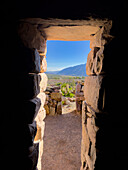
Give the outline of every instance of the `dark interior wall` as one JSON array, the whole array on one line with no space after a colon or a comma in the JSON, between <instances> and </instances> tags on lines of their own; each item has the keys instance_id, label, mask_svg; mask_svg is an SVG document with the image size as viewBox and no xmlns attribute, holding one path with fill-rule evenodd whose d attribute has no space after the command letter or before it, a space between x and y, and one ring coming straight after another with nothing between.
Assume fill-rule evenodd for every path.
<instances>
[{"instance_id":1,"label":"dark interior wall","mask_svg":"<svg viewBox=\"0 0 128 170\"><path fill-rule=\"evenodd\" d=\"M51 18L74 19L86 19L89 17L104 19L105 18L109 18L113 20L113 26L111 31L111 35L115 35L115 39L111 42L106 51L108 56L107 61L107 70L109 74L108 89L108 106L110 114L108 128L108 132L110 132L106 137L106 147L108 141L108 146L106 149L105 157L103 164L107 163L108 158L111 163L113 163L113 168L109 167L110 163L106 165L106 169L116 169L127 170L128 166L126 163L128 159L127 154L128 149L127 145L128 141L127 132L127 101L128 92L127 77L128 73L127 68L127 23L127 10L126 1L93 1L57 1L33 1L22 1L24 0L15 2L7 1L2 3L0 8L1 28L1 44L2 52L4 52L4 56L1 52L1 57L4 67L2 73L2 89L4 93L1 97L2 97L2 105L6 107L3 108L1 113L2 119L2 130L1 135L3 139L2 150L3 157L4 161L9 161L9 164L5 164L5 169L7 169L6 166L15 169L18 167L13 165L16 161L21 163L23 150L22 151L22 147L25 142L23 138L24 134L22 130L23 125L21 125L22 116L17 110L21 99L17 92L18 86L17 82L18 78L18 71L19 71L17 66L20 61L20 56L19 58L18 51L19 41L16 34L17 22L19 19L28 17ZM12 153L16 156L11 157Z\"/></svg>"},{"instance_id":2,"label":"dark interior wall","mask_svg":"<svg viewBox=\"0 0 128 170\"><path fill-rule=\"evenodd\" d=\"M104 1L101 0L97 1L93 1L95 0L89 1L82 0L78 1L71 1L73 0L67 1L69 0L61 1L56 0L52 1L47 1L41 0L43 1L36 0L38 1L32 1L28 0L28 1L23 0L23 1L12 2L8 1L4 1L2 5L1 3L1 10L2 14L3 14L11 19L11 20L15 18L37 17L42 18L65 18L63 19L69 18L76 19L80 18L81 19L85 18L89 16L92 16L101 18L105 17L110 18L115 17L119 14L120 10L123 5L124 1L114 1L116 0L110 1L112 0Z\"/></svg>"}]
</instances>

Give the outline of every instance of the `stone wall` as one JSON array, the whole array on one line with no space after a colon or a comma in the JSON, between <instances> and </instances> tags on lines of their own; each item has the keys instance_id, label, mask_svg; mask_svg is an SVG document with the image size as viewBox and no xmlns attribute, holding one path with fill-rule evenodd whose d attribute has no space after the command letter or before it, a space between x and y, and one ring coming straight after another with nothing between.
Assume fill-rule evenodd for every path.
<instances>
[{"instance_id":1,"label":"stone wall","mask_svg":"<svg viewBox=\"0 0 128 170\"><path fill-rule=\"evenodd\" d=\"M112 26L112 22L110 21L103 26L92 39L91 43L90 44L91 50L89 54L87 59L86 70L88 77L85 78L84 89L84 93L85 101L83 101L82 122L82 138L81 155L81 159L82 163L81 170L92 170L100 168L98 169L105 169L105 167L103 168L102 165L102 158L104 151L106 143L105 138L106 140L105 134L107 137L106 125L106 121L110 122L108 120L109 114L107 104L108 87L107 86L108 75L106 67L106 60L107 54L105 50L110 41L114 38L110 34L110 30ZM101 162L100 166L99 164L99 159Z\"/></svg>"},{"instance_id":2,"label":"stone wall","mask_svg":"<svg viewBox=\"0 0 128 170\"><path fill-rule=\"evenodd\" d=\"M3 109L1 106L1 148L2 162L5 169L15 169L34 170L37 160L38 144L33 142L36 130L36 126L34 121L41 101L36 98L39 88L38 83L39 78L37 68L31 60L37 52L37 49L41 56L40 49L42 45L36 46L29 46L25 49L27 42L21 45L16 33L17 27L17 21L21 23L24 19L28 18L28 23L36 29L37 34L44 38L45 34L41 30L42 23L48 31L56 28L55 22L58 22L57 26L59 26L61 33L59 37L57 30L56 32L58 37L55 37L53 32L53 37L58 38L59 39L64 33L62 28L66 27L68 32L72 33L72 27L75 30L79 29L79 33L83 34L83 30L88 30L88 26L98 27L103 33L98 39L98 32L87 36L92 37L91 46L92 50L89 55L88 63L89 67L85 69L88 73L90 78L86 78L85 85L90 85L90 96L92 100L90 100L89 95L86 90L86 103L83 103L84 108L82 126L83 126L82 143L82 169L87 169L87 167L94 168L97 170L122 170L120 169L127 170L128 168L127 162L128 158L128 141L127 124L128 120L127 116L128 90L127 77L128 73L127 64L127 43L123 43L127 40L127 4L126 0L118 1L100 1L98 4L97 1L76 1L65 2L59 3L59 1L52 2L46 1L38 1L33 3L25 0L19 1L18 2L6 1L0 5L1 19L1 62L2 66L1 77L1 98ZM109 33L102 29L104 24L108 22L108 20L112 20L113 25L111 30ZM101 39L108 43L111 38L111 34L115 38L108 44L103 45L101 49ZM78 24L84 21L88 24L82 27ZM80 36L76 32L74 33L76 38ZM95 93L92 93L94 89L92 83L95 85ZM31 36L31 43L35 41ZM97 43L92 40L97 38ZM70 19L70 25L67 20L67 19ZM35 47L32 51L31 47ZM105 97L105 101L101 99ZM73 23L75 19L77 22ZM95 102L93 100L93 94L94 98Z\"/></svg>"},{"instance_id":3,"label":"stone wall","mask_svg":"<svg viewBox=\"0 0 128 170\"><path fill-rule=\"evenodd\" d=\"M46 96L44 92L46 90L47 84L47 79L48 81L46 74L43 72L45 72L47 68L46 56L46 42L45 37L42 36L35 26L32 25L27 23L23 23L21 22L18 26L18 34L19 40L21 44L19 47L19 53L21 57L19 66L21 66L22 73L19 74L19 84L20 88L18 93L20 93L21 101L19 102L23 105L22 106L21 108L24 122L24 126L22 129L24 132L24 137L26 137L27 138L25 144L23 145L25 153L24 157L26 158L25 163L26 161L25 167L22 169L25 169L30 170L28 169L35 170L37 166L38 170L41 170L41 160L43 152L43 139L45 123L43 121L46 115L46 112L44 108L44 104L46 99Z\"/></svg>"},{"instance_id":4,"label":"stone wall","mask_svg":"<svg viewBox=\"0 0 128 170\"><path fill-rule=\"evenodd\" d=\"M62 95L60 87L56 86L52 87L47 87L46 92L45 90L46 97L46 101L44 107L46 111L47 116L48 115L51 115L62 114Z\"/></svg>"},{"instance_id":5,"label":"stone wall","mask_svg":"<svg viewBox=\"0 0 128 170\"><path fill-rule=\"evenodd\" d=\"M76 102L76 113L78 114L82 114L82 104L85 99L84 96L84 91L83 93L84 86L84 82L83 84L78 82L76 86L75 98Z\"/></svg>"}]
</instances>

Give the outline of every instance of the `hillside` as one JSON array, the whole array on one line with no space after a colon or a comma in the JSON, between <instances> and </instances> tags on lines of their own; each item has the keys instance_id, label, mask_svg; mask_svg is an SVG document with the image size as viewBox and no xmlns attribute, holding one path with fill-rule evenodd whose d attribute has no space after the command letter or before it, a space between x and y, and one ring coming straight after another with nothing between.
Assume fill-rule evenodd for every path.
<instances>
[{"instance_id":1,"label":"hillside","mask_svg":"<svg viewBox=\"0 0 128 170\"><path fill-rule=\"evenodd\" d=\"M70 67L63 69L60 71L49 71L45 73L49 74L53 74L62 75L77 76L86 76L86 64L82 64L78 65L75 66L71 67Z\"/></svg>"}]
</instances>

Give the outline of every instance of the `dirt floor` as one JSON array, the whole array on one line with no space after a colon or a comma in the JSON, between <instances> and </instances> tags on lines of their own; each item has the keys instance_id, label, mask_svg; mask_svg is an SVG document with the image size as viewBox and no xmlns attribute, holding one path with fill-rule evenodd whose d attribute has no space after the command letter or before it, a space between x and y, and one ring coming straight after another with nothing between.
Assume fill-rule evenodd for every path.
<instances>
[{"instance_id":1,"label":"dirt floor","mask_svg":"<svg viewBox=\"0 0 128 170\"><path fill-rule=\"evenodd\" d=\"M81 116L76 114L75 110L65 108L62 115L51 116L47 116L45 120L45 124L44 141L44 148L42 160L42 169L40 170L80 170L81 162L80 160L81 156L81 134L82 130L81 125ZM65 109L67 109L67 113L66 114Z\"/></svg>"}]
</instances>

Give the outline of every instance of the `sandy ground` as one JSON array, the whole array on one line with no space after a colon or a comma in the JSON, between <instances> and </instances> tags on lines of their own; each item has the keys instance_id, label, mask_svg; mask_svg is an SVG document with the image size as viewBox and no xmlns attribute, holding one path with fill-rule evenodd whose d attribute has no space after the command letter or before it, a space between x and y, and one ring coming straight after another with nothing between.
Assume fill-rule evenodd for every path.
<instances>
[{"instance_id":1,"label":"sandy ground","mask_svg":"<svg viewBox=\"0 0 128 170\"><path fill-rule=\"evenodd\" d=\"M66 114L65 108L62 115L51 116L47 116L45 120L45 124L44 141L44 148L42 160L42 169L40 170L80 170L81 162L80 160L81 156L81 134L82 130L81 125L81 117L80 115L76 115L75 110L67 108L67 112Z\"/></svg>"}]
</instances>

